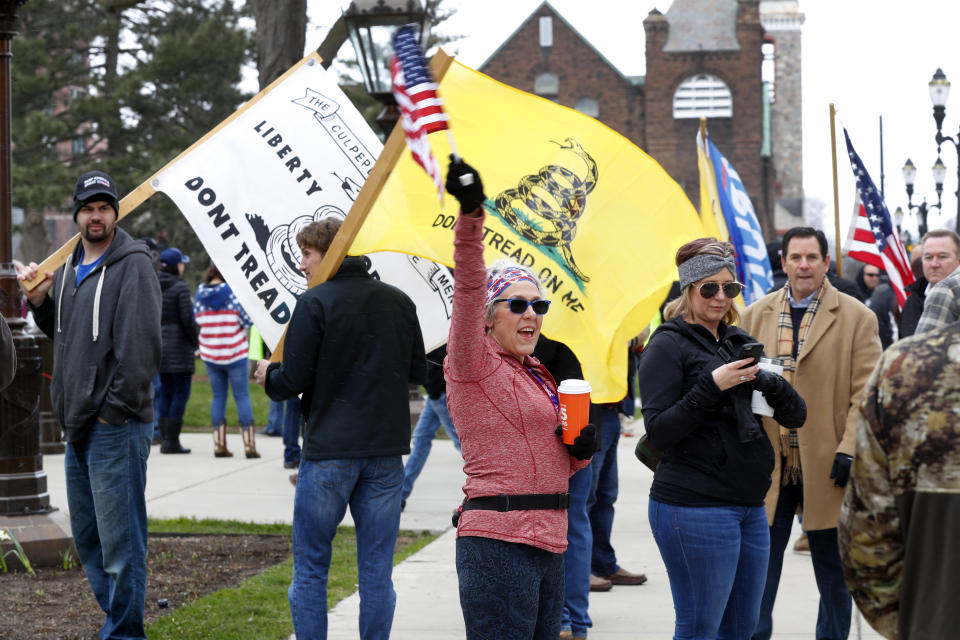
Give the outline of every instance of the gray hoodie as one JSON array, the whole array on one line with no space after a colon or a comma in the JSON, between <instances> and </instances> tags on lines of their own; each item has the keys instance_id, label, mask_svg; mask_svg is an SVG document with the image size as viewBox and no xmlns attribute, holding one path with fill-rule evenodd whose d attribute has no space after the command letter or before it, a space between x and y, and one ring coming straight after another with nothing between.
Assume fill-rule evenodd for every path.
<instances>
[{"instance_id":1,"label":"gray hoodie","mask_svg":"<svg viewBox=\"0 0 960 640\"><path fill-rule=\"evenodd\" d=\"M52 405L70 443L83 440L96 418L113 425L122 425L131 419L142 422L153 421L153 400L152 379L158 369L161 351L161 294L158 280L147 247L118 227L114 238L98 265L77 287L75 270L80 261L82 246L79 242L68 263L57 270L50 296L34 312L36 323L54 342L54 363L51 390Z\"/></svg>"}]
</instances>

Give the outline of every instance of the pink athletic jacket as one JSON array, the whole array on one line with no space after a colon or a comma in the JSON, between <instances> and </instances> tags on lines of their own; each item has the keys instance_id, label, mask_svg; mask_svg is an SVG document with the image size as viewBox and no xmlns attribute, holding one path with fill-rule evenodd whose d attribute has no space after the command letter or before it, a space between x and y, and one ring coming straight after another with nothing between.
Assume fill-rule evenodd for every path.
<instances>
[{"instance_id":1,"label":"pink athletic jacket","mask_svg":"<svg viewBox=\"0 0 960 640\"><path fill-rule=\"evenodd\" d=\"M556 393L556 382L536 358L526 356L522 363L502 349L494 339L485 335L484 319L486 280L481 237L484 217L472 218L460 215L455 227L455 280L453 312L445 364L449 410L461 441L467 480L463 489L467 498L506 494L567 493L569 476L589 463L573 458L554 431L559 423L559 416L546 390L530 373L529 367ZM461 513L457 536L478 536L531 545L555 553L562 553L567 547L567 512L563 510L536 510L500 512L485 510L469 510Z\"/></svg>"}]
</instances>

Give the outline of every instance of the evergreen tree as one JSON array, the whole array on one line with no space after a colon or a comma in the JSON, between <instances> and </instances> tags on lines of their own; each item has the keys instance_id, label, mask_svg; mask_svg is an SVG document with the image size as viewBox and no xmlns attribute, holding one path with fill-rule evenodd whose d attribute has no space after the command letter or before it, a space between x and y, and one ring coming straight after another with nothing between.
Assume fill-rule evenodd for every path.
<instances>
[{"instance_id":1,"label":"evergreen tree","mask_svg":"<svg viewBox=\"0 0 960 640\"><path fill-rule=\"evenodd\" d=\"M123 196L135 188L233 112L249 97L240 92L241 68L252 56L252 37L238 25L241 14L228 0L33 0L21 10L21 34L13 41L13 168L14 204L25 209L23 255L35 260L47 254L36 250L42 245L43 213L56 210L71 211L72 187L78 174L96 167L113 175ZM163 194L156 194L121 223L136 236L156 236L205 262L201 245L174 205Z\"/></svg>"}]
</instances>

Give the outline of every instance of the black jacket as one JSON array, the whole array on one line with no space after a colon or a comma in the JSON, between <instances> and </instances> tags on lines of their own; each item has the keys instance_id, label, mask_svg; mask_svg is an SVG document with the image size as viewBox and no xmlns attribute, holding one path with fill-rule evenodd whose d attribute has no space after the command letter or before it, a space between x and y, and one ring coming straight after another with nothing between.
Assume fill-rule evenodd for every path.
<instances>
[{"instance_id":1,"label":"black jacket","mask_svg":"<svg viewBox=\"0 0 960 640\"><path fill-rule=\"evenodd\" d=\"M426 376L424 386L430 399L437 400L446 391L446 387L443 369L443 363L446 356L446 345L444 344L426 355Z\"/></svg>"},{"instance_id":2,"label":"black jacket","mask_svg":"<svg viewBox=\"0 0 960 640\"><path fill-rule=\"evenodd\" d=\"M303 457L311 460L409 454L410 434L409 383L422 384L425 380L425 352L415 305L401 290L373 278L368 272L369 260L364 257L347 257L332 279L310 289L299 298L286 333L282 363L273 363L268 370L265 389L271 399L281 401L302 393L302 411L305 418Z\"/></svg>"},{"instance_id":3,"label":"black jacket","mask_svg":"<svg viewBox=\"0 0 960 640\"><path fill-rule=\"evenodd\" d=\"M158 274L162 295L161 330L162 336L161 360L159 369L160 373L193 373L195 369L194 353L197 347L196 330L193 312L192 297L189 286L179 277L161 270Z\"/></svg>"},{"instance_id":4,"label":"black jacket","mask_svg":"<svg viewBox=\"0 0 960 640\"><path fill-rule=\"evenodd\" d=\"M925 298L925 292L929 283L925 277L921 276L904 289L910 293L905 302L901 311L898 326L900 339L914 335L918 322L923 313Z\"/></svg>"},{"instance_id":5,"label":"black jacket","mask_svg":"<svg viewBox=\"0 0 960 640\"><path fill-rule=\"evenodd\" d=\"M37 326L54 340L54 365L51 386L52 406L64 429L67 442L82 441L97 418L114 425L124 424L130 419L146 423L153 421L153 397L152 380L159 367L161 344L160 326L161 296L156 272L146 245L137 241L118 226L113 240L102 257L100 264L77 287L75 283L76 267L80 260L83 244L78 244L67 264L56 271L50 297L33 311Z\"/></svg>"},{"instance_id":6,"label":"black jacket","mask_svg":"<svg viewBox=\"0 0 960 640\"><path fill-rule=\"evenodd\" d=\"M657 499L658 485L667 485L698 496L714 504L762 505L769 486L774 465L774 451L756 416L750 415L759 430L759 437L741 443L733 401L734 389L721 391L713 381L711 371L722 363L718 352L723 341L735 335L747 336L740 328L719 325L719 343L705 327L675 318L659 326L640 357L638 381L645 428L652 445L664 453L656 473L651 496ZM774 419L787 427L800 427L806 416L805 403L783 378L776 392L766 394L767 401L775 410Z\"/></svg>"}]
</instances>

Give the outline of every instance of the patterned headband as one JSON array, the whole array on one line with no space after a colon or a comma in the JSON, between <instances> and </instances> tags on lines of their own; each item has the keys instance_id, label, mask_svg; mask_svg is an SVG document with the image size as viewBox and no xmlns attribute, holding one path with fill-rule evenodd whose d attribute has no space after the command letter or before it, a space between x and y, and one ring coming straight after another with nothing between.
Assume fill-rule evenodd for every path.
<instances>
[{"instance_id":1,"label":"patterned headband","mask_svg":"<svg viewBox=\"0 0 960 640\"><path fill-rule=\"evenodd\" d=\"M678 265L679 281L681 289L692 283L717 273L725 268L729 270L732 276L736 279L736 262L733 256L724 257L713 254L699 254Z\"/></svg>"},{"instance_id":2,"label":"patterned headband","mask_svg":"<svg viewBox=\"0 0 960 640\"><path fill-rule=\"evenodd\" d=\"M503 291L513 284L522 281L528 281L539 287L539 283L527 272L517 267L506 267L492 275L488 281L486 293L486 300L487 304L498 298Z\"/></svg>"}]
</instances>

